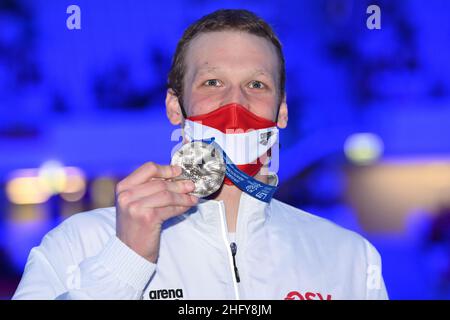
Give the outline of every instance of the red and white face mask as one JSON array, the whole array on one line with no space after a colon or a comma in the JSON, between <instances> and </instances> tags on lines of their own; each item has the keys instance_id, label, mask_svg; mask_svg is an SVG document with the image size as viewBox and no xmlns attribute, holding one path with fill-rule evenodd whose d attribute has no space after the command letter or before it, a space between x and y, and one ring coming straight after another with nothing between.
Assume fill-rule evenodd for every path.
<instances>
[{"instance_id":1,"label":"red and white face mask","mask_svg":"<svg viewBox=\"0 0 450 320\"><path fill-rule=\"evenodd\" d=\"M265 155L276 142L278 138L278 129L275 122L255 115L244 107L236 103L230 103L208 113L200 115L188 117L185 121L184 134L188 141L209 139L214 137L215 141L225 152L233 163L242 171L251 176L257 175L263 164L260 160L261 156ZM225 183L231 186L232 182L229 179L225 178Z\"/></svg>"}]
</instances>

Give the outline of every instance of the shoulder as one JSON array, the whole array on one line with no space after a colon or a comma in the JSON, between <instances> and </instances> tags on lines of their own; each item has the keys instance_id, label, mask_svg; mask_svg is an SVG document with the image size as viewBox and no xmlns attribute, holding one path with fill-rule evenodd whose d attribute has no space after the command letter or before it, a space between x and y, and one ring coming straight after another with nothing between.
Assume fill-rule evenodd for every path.
<instances>
[{"instance_id":1,"label":"shoulder","mask_svg":"<svg viewBox=\"0 0 450 320\"><path fill-rule=\"evenodd\" d=\"M106 208L100 208L78 213L71 216L62 222L59 227L63 229L67 232L77 232L83 229L83 233L88 232L98 232L106 230L113 228L115 229L115 225L116 211L115 207L108 207Z\"/></svg>"},{"instance_id":2,"label":"shoulder","mask_svg":"<svg viewBox=\"0 0 450 320\"><path fill-rule=\"evenodd\" d=\"M287 204L278 200L274 199L271 204L272 217L280 223L291 225L295 228L301 228L303 232L305 232L304 228L312 232L325 232L330 233L335 236L350 237L361 237L356 233L346 229L327 219L315 215Z\"/></svg>"},{"instance_id":3,"label":"shoulder","mask_svg":"<svg viewBox=\"0 0 450 320\"><path fill-rule=\"evenodd\" d=\"M70 252L74 255L89 256L95 254L100 250L115 232L115 207L101 208L75 214L65 220L49 232L44 237L40 246L41 250L50 251L65 251Z\"/></svg>"},{"instance_id":4,"label":"shoulder","mask_svg":"<svg viewBox=\"0 0 450 320\"><path fill-rule=\"evenodd\" d=\"M106 208L100 208L75 214L67 219L59 226L70 239L86 239L90 241L100 240L102 238L109 239L110 236L115 233L116 217L116 212L115 207L110 207Z\"/></svg>"},{"instance_id":5,"label":"shoulder","mask_svg":"<svg viewBox=\"0 0 450 320\"><path fill-rule=\"evenodd\" d=\"M316 245L325 251L332 251L336 253L349 253L354 255L359 253L367 259L377 257L378 253L374 247L361 235L353 231L344 228L327 219L315 215L289 205L278 200L274 199L271 204L272 218L279 227L283 228L286 232L293 240L297 241L301 240L306 242L311 245Z\"/></svg>"},{"instance_id":6,"label":"shoulder","mask_svg":"<svg viewBox=\"0 0 450 320\"><path fill-rule=\"evenodd\" d=\"M271 215L272 225L283 245L288 251L287 255L296 261L296 265L307 265L313 277L315 273L320 273L322 278L329 274L331 279L351 283L353 288L351 293L345 289L342 296L375 299L384 299L388 298L382 275L382 264L380 255L373 245L360 234L344 228L328 220L296 208L275 199L271 204Z\"/></svg>"}]
</instances>

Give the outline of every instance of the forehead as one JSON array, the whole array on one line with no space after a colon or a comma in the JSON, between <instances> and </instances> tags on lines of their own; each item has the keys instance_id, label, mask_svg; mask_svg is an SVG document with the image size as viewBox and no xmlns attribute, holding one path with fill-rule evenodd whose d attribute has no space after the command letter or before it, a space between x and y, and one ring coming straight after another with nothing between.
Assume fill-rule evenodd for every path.
<instances>
[{"instance_id":1,"label":"forehead","mask_svg":"<svg viewBox=\"0 0 450 320\"><path fill-rule=\"evenodd\" d=\"M209 72L223 69L236 70L244 72L248 70L253 72L257 71L271 74L276 77L278 69L278 59L276 50L273 44L266 39L249 33L236 31L220 31L216 32L201 33L191 41L188 47L185 60L186 66L186 74L194 75L200 72Z\"/></svg>"}]
</instances>

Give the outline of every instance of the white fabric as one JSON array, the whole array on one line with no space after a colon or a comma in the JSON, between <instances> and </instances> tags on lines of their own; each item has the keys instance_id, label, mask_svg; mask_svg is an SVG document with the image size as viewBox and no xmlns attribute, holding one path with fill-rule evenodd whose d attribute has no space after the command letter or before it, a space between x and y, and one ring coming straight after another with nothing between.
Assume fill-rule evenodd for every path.
<instances>
[{"instance_id":1,"label":"white fabric","mask_svg":"<svg viewBox=\"0 0 450 320\"><path fill-rule=\"evenodd\" d=\"M115 207L105 208L77 214L69 218L46 235L39 246L31 251L21 282L13 299L145 299L156 298L201 299L283 299L289 295L292 299L386 299L387 295L381 275L381 259L375 248L365 239L326 220L307 213L274 199L268 204L242 193L240 202L235 241L237 245L236 264L239 270L240 282L236 283L225 220L225 208L222 201L203 200L188 212L165 223L161 234L160 253L157 264L153 264L138 255L119 240L115 235Z\"/></svg>"},{"instance_id":2,"label":"white fabric","mask_svg":"<svg viewBox=\"0 0 450 320\"><path fill-rule=\"evenodd\" d=\"M258 158L265 154L277 141L278 135L278 127L273 127L250 131L242 133L228 133L226 134L216 129L190 120L185 121L184 131L187 141L208 139L214 137L217 144L223 149L234 164L240 165L253 163ZM270 136L268 140L264 139L270 131Z\"/></svg>"}]
</instances>

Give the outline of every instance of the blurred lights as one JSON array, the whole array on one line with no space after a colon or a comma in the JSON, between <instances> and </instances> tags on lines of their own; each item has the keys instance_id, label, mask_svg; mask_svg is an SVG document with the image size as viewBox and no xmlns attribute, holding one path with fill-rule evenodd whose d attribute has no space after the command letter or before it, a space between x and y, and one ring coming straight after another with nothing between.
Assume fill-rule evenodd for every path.
<instances>
[{"instance_id":1,"label":"blurred lights","mask_svg":"<svg viewBox=\"0 0 450 320\"><path fill-rule=\"evenodd\" d=\"M51 195L51 192L47 188L46 183L43 183L42 179L36 176L25 176L12 179L7 183L6 188L7 195L9 199L12 203L19 204L37 204L46 202Z\"/></svg>"},{"instance_id":2,"label":"blurred lights","mask_svg":"<svg viewBox=\"0 0 450 320\"><path fill-rule=\"evenodd\" d=\"M17 205L11 207L8 221L13 223L17 222L22 223L30 222L45 221L48 217L48 212L44 206L32 205Z\"/></svg>"},{"instance_id":3,"label":"blurred lights","mask_svg":"<svg viewBox=\"0 0 450 320\"><path fill-rule=\"evenodd\" d=\"M73 167L66 167L65 169L66 179L66 183L60 195L65 200L70 202L74 202L78 201L85 195L86 189L86 179L83 172L79 168Z\"/></svg>"},{"instance_id":4,"label":"blurred lights","mask_svg":"<svg viewBox=\"0 0 450 320\"><path fill-rule=\"evenodd\" d=\"M60 194L63 199L67 201L77 201L82 198L85 193L86 187L86 180L84 174L81 169L74 167L64 167L61 163L54 161L47 161L39 169L23 169L14 171L6 185L6 191L8 198L12 203L21 205L28 204L38 204L46 202L52 195Z\"/></svg>"},{"instance_id":5,"label":"blurred lights","mask_svg":"<svg viewBox=\"0 0 450 320\"><path fill-rule=\"evenodd\" d=\"M101 177L94 180L91 186L90 192L92 197L93 207L104 207L113 206L115 201L115 190L116 180L112 178L108 177Z\"/></svg>"},{"instance_id":6,"label":"blurred lights","mask_svg":"<svg viewBox=\"0 0 450 320\"><path fill-rule=\"evenodd\" d=\"M446 159L433 159L429 158L415 159L391 159L373 166L353 166L346 171L347 177L347 199L349 204L358 212L359 220L366 231L375 232L399 232L406 231L409 216L418 212L432 215L450 207L450 162Z\"/></svg>"},{"instance_id":7,"label":"blurred lights","mask_svg":"<svg viewBox=\"0 0 450 320\"><path fill-rule=\"evenodd\" d=\"M365 165L373 163L379 159L383 152L384 146L382 140L376 135L372 133L357 133L349 136L346 140L344 144L344 152L347 158L352 162L361 165Z\"/></svg>"},{"instance_id":8,"label":"blurred lights","mask_svg":"<svg viewBox=\"0 0 450 320\"><path fill-rule=\"evenodd\" d=\"M50 189L53 194L62 192L67 184L67 176L63 165L59 162L51 160L51 161L44 162L38 170L38 177L43 183L47 184L48 189Z\"/></svg>"}]
</instances>

